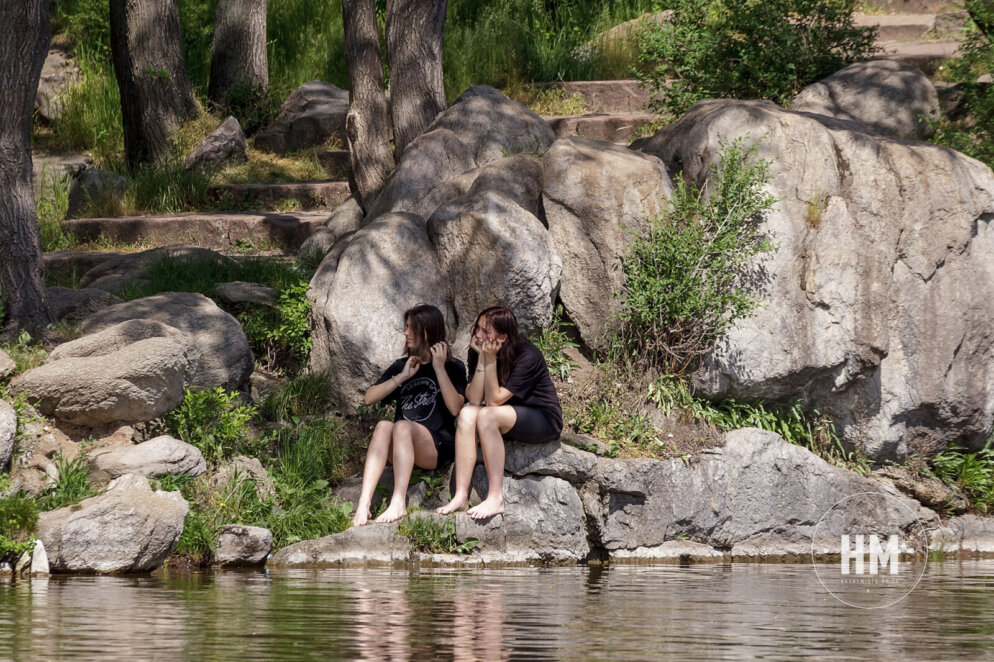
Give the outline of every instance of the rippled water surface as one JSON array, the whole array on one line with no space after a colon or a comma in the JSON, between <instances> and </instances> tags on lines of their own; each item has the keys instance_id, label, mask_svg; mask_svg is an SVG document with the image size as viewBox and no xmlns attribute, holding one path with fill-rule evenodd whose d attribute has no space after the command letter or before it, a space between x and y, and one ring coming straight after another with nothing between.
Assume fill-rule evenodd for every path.
<instances>
[{"instance_id":1,"label":"rippled water surface","mask_svg":"<svg viewBox=\"0 0 994 662\"><path fill-rule=\"evenodd\" d=\"M994 657L994 561L948 562L930 564L917 588L908 597L885 609L866 610L847 606L825 592L811 565L733 565L475 570L346 569L342 570L199 574L166 573L155 577L59 577L0 583L0 659L52 659L369 659L373 660L480 659L847 659L904 660L977 659Z\"/></svg>"}]
</instances>

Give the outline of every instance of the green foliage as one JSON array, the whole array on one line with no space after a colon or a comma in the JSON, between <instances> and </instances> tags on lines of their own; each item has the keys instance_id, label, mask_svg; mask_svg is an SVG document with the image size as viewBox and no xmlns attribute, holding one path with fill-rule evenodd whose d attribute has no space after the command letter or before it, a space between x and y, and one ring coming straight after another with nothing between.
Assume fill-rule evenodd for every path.
<instances>
[{"instance_id":1,"label":"green foliage","mask_svg":"<svg viewBox=\"0 0 994 662\"><path fill-rule=\"evenodd\" d=\"M75 239L65 226L65 220L68 208L70 181L68 177L54 177L44 169L35 184L37 193L35 197L37 214L40 230L42 250L46 252L67 249L75 243Z\"/></svg>"},{"instance_id":2,"label":"green foliage","mask_svg":"<svg viewBox=\"0 0 994 662\"><path fill-rule=\"evenodd\" d=\"M653 25L641 35L640 75L642 82L665 97L649 105L655 110L678 117L698 100L704 98L768 99L783 105L787 103L802 87L874 53L875 29L857 27L853 24L854 0L676 0L672 20L662 25Z\"/></svg>"},{"instance_id":3,"label":"green foliage","mask_svg":"<svg viewBox=\"0 0 994 662\"><path fill-rule=\"evenodd\" d=\"M448 519L443 522L439 522L429 517L419 516L408 516L403 519L398 528L398 533L408 538L417 551L428 553L470 554L478 544L478 539L470 537L461 542L457 539L454 520Z\"/></svg>"},{"instance_id":4,"label":"green foliage","mask_svg":"<svg viewBox=\"0 0 994 662\"><path fill-rule=\"evenodd\" d=\"M60 455L55 462L59 477L57 482L47 487L42 498L41 503L43 510L52 510L76 503L96 493L89 482L89 470L84 460L80 457L70 460Z\"/></svg>"},{"instance_id":5,"label":"green foliage","mask_svg":"<svg viewBox=\"0 0 994 662\"><path fill-rule=\"evenodd\" d=\"M657 432L651 421L645 415L629 411L608 394L604 393L580 407L567 412L568 418L576 431L607 442L611 450L610 455L616 457L622 448L630 449L634 448L643 451L665 449L665 444L658 439Z\"/></svg>"},{"instance_id":6,"label":"green foliage","mask_svg":"<svg viewBox=\"0 0 994 662\"><path fill-rule=\"evenodd\" d=\"M327 375L320 373L300 373L283 384L275 391L266 396L259 404L260 413L267 421L288 422L295 418L324 414L330 403L332 395L331 386Z\"/></svg>"},{"instance_id":7,"label":"green foliage","mask_svg":"<svg viewBox=\"0 0 994 662\"><path fill-rule=\"evenodd\" d=\"M187 474L167 474L154 480L154 489L170 492L175 491L182 491L192 482L193 478Z\"/></svg>"},{"instance_id":8,"label":"green foliage","mask_svg":"<svg viewBox=\"0 0 994 662\"><path fill-rule=\"evenodd\" d=\"M960 487L966 493L970 506L987 514L994 506L994 446L994 434L981 450L973 452L959 445L952 445L932 458L932 469L936 477L948 484Z\"/></svg>"},{"instance_id":9,"label":"green foliage","mask_svg":"<svg viewBox=\"0 0 994 662\"><path fill-rule=\"evenodd\" d=\"M309 333L308 319L310 304L306 296L309 286L307 280L286 286L280 294L278 306L274 309L266 306L255 306L239 315L239 319L256 356L263 357L266 367L291 366L291 372L305 363L310 353L312 342Z\"/></svg>"},{"instance_id":10,"label":"green foliage","mask_svg":"<svg viewBox=\"0 0 994 662\"><path fill-rule=\"evenodd\" d=\"M647 228L632 241L630 256L623 260L626 281L621 318L623 343L630 352L670 372L683 372L738 320L750 314L758 303L746 282L759 276L749 262L755 255L773 249L760 233L759 225L776 198L764 191L769 178L769 162L754 157L755 145L746 146L744 137L723 145L719 158L712 164L707 188L702 190L678 177L669 210L649 222Z\"/></svg>"},{"instance_id":11,"label":"green foliage","mask_svg":"<svg viewBox=\"0 0 994 662\"><path fill-rule=\"evenodd\" d=\"M989 85L964 86L963 116L955 120L928 120L934 130L933 134L928 140L933 143L954 149L984 163L990 167L994 166L994 90Z\"/></svg>"},{"instance_id":12,"label":"green foliage","mask_svg":"<svg viewBox=\"0 0 994 662\"><path fill-rule=\"evenodd\" d=\"M41 341L34 338L26 331L22 331L14 342L1 345L0 346L15 363L17 374L42 365L48 357L49 352Z\"/></svg>"},{"instance_id":13,"label":"green foliage","mask_svg":"<svg viewBox=\"0 0 994 662\"><path fill-rule=\"evenodd\" d=\"M24 553L32 550L34 546L34 539L31 535L35 530L40 509L38 502L23 493L19 492L0 497L0 560L8 560L15 559ZM10 488L9 479L0 478L0 495L6 494Z\"/></svg>"},{"instance_id":14,"label":"green foliage","mask_svg":"<svg viewBox=\"0 0 994 662\"><path fill-rule=\"evenodd\" d=\"M345 451L338 442L338 435L342 427L342 421L322 418L317 418L306 423L295 418L293 427L284 427L276 431L273 436L273 442L278 458L278 465L274 470L274 477L284 484L300 486L322 481L329 483L338 483L345 479L344 469Z\"/></svg>"},{"instance_id":15,"label":"green foliage","mask_svg":"<svg viewBox=\"0 0 994 662\"><path fill-rule=\"evenodd\" d=\"M571 371L576 367L574 363L565 352L565 348L575 348L579 346L571 340L569 331L574 325L562 319L564 313L563 308L560 304L555 309L552 320L549 326L544 328L532 339L536 346L542 353L551 374L563 380L567 379Z\"/></svg>"},{"instance_id":16,"label":"green foliage","mask_svg":"<svg viewBox=\"0 0 994 662\"><path fill-rule=\"evenodd\" d=\"M272 287L279 291L292 285L296 285L309 278L310 274L304 271L296 263L270 258L241 258L236 260L211 256L201 257L171 257L167 256L150 264L144 269L142 279L147 283L124 293L123 298L130 299L145 297L164 292L197 292L216 299L216 287L218 283L241 281L260 283Z\"/></svg>"},{"instance_id":17,"label":"green foliage","mask_svg":"<svg viewBox=\"0 0 994 662\"><path fill-rule=\"evenodd\" d=\"M200 449L208 462L216 463L227 457L240 453L255 454L257 446L248 435L248 425L257 412L253 405L241 405L238 393L228 393L220 386L213 389L185 389L183 400L178 407L165 416L165 425L170 433Z\"/></svg>"}]
</instances>

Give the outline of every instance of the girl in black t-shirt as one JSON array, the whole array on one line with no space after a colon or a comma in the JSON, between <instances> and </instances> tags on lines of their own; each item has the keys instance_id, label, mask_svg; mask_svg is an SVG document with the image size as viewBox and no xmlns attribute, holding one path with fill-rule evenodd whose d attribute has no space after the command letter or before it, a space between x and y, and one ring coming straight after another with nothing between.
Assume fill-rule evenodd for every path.
<instances>
[{"instance_id":1,"label":"girl in black t-shirt","mask_svg":"<svg viewBox=\"0 0 994 662\"><path fill-rule=\"evenodd\" d=\"M395 421L380 421L375 428L367 453L360 496L352 522L356 526L365 525L369 521L372 497L389 457L393 457L394 489L389 506L375 521L379 523L394 521L406 515L406 494L413 466L431 470L453 458L455 420L463 404L466 385L466 369L462 362L450 356L445 338L445 323L441 312L435 306L419 305L405 312L405 356L391 364L375 384L368 389L364 397L366 405L381 401L396 403Z\"/></svg>"},{"instance_id":2,"label":"girl in black t-shirt","mask_svg":"<svg viewBox=\"0 0 994 662\"><path fill-rule=\"evenodd\" d=\"M561 407L543 355L532 343L518 333L517 321L512 311L504 307L492 307L480 313L474 327L469 354L469 369L471 380L465 391L468 403L459 414L455 444L456 490L452 500L436 512L447 514L467 508L472 474L476 461L476 440L478 435L486 467L489 485L487 499L467 512L473 519L485 519L504 512L502 485L504 465L504 437L525 442L542 443L558 439L562 429Z\"/></svg>"}]
</instances>

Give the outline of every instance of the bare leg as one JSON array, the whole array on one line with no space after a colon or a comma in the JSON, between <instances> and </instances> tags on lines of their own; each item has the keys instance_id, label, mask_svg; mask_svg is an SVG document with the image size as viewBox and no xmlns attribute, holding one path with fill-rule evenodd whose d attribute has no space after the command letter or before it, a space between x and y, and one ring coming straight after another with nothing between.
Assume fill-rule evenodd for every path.
<instances>
[{"instance_id":1,"label":"bare leg","mask_svg":"<svg viewBox=\"0 0 994 662\"><path fill-rule=\"evenodd\" d=\"M504 443L502 433L511 429L516 421L516 414L511 405L484 407L477 417L477 429L488 477L488 495L484 501L467 512L472 519L486 519L504 512L502 488L505 454Z\"/></svg>"},{"instance_id":2,"label":"bare leg","mask_svg":"<svg viewBox=\"0 0 994 662\"><path fill-rule=\"evenodd\" d=\"M476 437L477 418L479 412L484 408L476 405L465 405L459 413L455 438L455 461L456 489L454 495L448 504L437 509L437 513L445 515L461 510L465 510L468 506L469 491L477 456L476 451L477 442Z\"/></svg>"},{"instance_id":3,"label":"bare leg","mask_svg":"<svg viewBox=\"0 0 994 662\"><path fill-rule=\"evenodd\" d=\"M374 522L379 523L387 523L395 521L407 514L406 505L406 494L414 465L427 469L433 469L437 464L437 451L429 431L423 425L409 421L398 421L393 428L393 456L394 490L389 506Z\"/></svg>"},{"instance_id":4,"label":"bare leg","mask_svg":"<svg viewBox=\"0 0 994 662\"><path fill-rule=\"evenodd\" d=\"M379 422L376 426L369 446L365 463L361 491L352 521L352 526L361 526L366 525L371 515L370 510L373 494L386 465L391 443L392 431L394 426L393 422L384 420Z\"/></svg>"}]
</instances>

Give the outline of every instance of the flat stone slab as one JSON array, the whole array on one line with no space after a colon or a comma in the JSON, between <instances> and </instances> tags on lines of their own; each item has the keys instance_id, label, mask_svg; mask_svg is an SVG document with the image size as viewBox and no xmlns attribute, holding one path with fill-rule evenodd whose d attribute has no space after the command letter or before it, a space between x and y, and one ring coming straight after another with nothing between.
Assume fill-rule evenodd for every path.
<instances>
[{"instance_id":1,"label":"flat stone slab","mask_svg":"<svg viewBox=\"0 0 994 662\"><path fill-rule=\"evenodd\" d=\"M217 213L152 216L130 216L111 218L78 219L65 222L69 231L83 240L95 240L102 236L123 243L149 242L160 245L188 243L203 247L222 249L233 247L244 241L272 241L296 250L313 231L322 226L328 214L308 212L263 212L259 213Z\"/></svg>"},{"instance_id":2,"label":"flat stone slab","mask_svg":"<svg viewBox=\"0 0 994 662\"><path fill-rule=\"evenodd\" d=\"M919 40L921 41L900 42L881 44L884 49L883 53L875 56L875 59L892 59L904 62L920 68L927 72L931 64L938 60L953 57L963 42L959 40Z\"/></svg>"},{"instance_id":3,"label":"flat stone slab","mask_svg":"<svg viewBox=\"0 0 994 662\"><path fill-rule=\"evenodd\" d=\"M320 181L279 184L247 184L212 187L211 192L219 199L227 198L234 202L250 202L261 207L276 207L285 202L296 200L302 209L334 208L343 202L351 193L348 182L340 180L325 180Z\"/></svg>"},{"instance_id":4,"label":"flat stone slab","mask_svg":"<svg viewBox=\"0 0 994 662\"><path fill-rule=\"evenodd\" d=\"M853 22L858 27L875 27L877 31L877 42L892 42L921 40L931 33L935 29L936 18L935 14L902 14L871 15L857 14L853 15Z\"/></svg>"},{"instance_id":5,"label":"flat stone slab","mask_svg":"<svg viewBox=\"0 0 994 662\"><path fill-rule=\"evenodd\" d=\"M583 99L587 113L641 113L645 111L647 103L652 99L652 92L647 88L640 87L636 79L623 79L621 80L591 81L559 81L543 85L547 87L563 90L568 97L576 93Z\"/></svg>"},{"instance_id":6,"label":"flat stone slab","mask_svg":"<svg viewBox=\"0 0 994 662\"><path fill-rule=\"evenodd\" d=\"M566 137L576 135L591 139L617 143L627 143L640 135L643 126L658 119L659 115L643 112L636 113L610 114L588 114L577 116L548 116L544 118L555 133L556 138Z\"/></svg>"}]
</instances>

